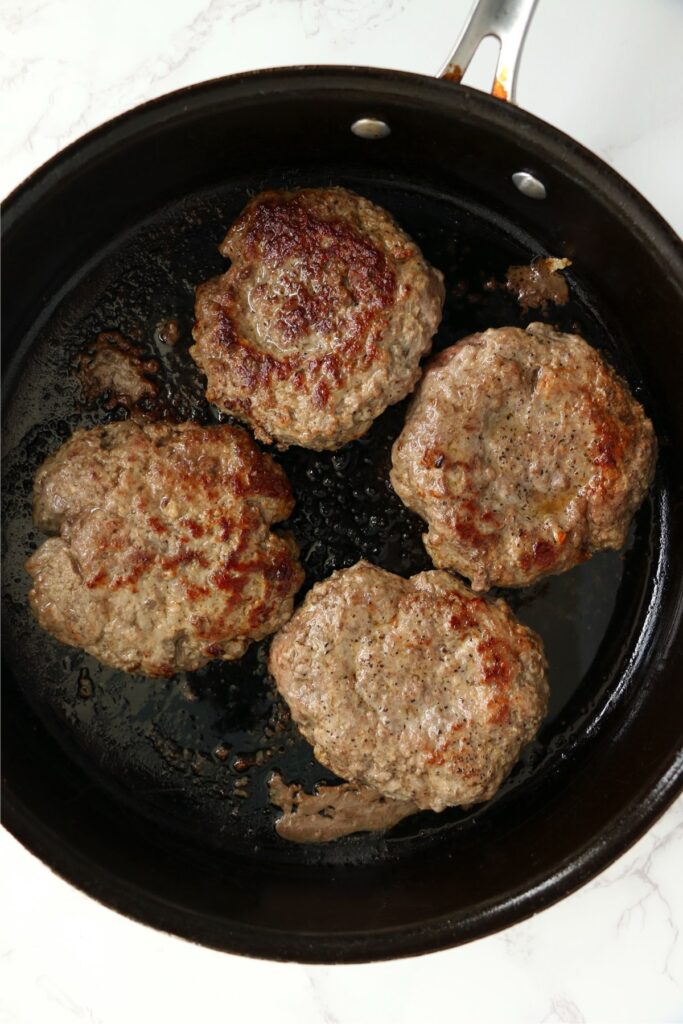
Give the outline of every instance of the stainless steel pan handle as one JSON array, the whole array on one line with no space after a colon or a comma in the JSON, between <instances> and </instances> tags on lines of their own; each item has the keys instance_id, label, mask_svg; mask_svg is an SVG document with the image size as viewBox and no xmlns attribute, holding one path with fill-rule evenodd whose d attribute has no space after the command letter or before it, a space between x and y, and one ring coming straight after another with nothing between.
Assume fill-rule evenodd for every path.
<instances>
[{"instance_id":1,"label":"stainless steel pan handle","mask_svg":"<svg viewBox=\"0 0 683 1024\"><path fill-rule=\"evenodd\" d=\"M437 76L459 82L483 39L490 36L497 38L501 45L494 80L491 91L494 96L515 103L517 75L521 54L527 30L535 8L537 0L477 0L474 7L449 59L448 59Z\"/></svg>"}]
</instances>

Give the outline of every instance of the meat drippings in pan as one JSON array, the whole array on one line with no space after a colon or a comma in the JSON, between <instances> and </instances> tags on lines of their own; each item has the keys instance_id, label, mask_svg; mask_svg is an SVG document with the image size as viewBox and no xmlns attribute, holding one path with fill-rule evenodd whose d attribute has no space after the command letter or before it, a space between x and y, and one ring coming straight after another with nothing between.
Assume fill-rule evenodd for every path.
<instances>
[{"instance_id":1,"label":"meat drippings in pan","mask_svg":"<svg viewBox=\"0 0 683 1024\"><path fill-rule=\"evenodd\" d=\"M159 392L159 384L149 377L159 371L158 360L145 358L143 349L127 339L116 330L99 333L94 343L86 345L78 361L78 373L86 403L92 403L100 398L104 398L104 407L111 410L120 405L133 414L141 404L153 404Z\"/></svg>"},{"instance_id":2,"label":"meat drippings in pan","mask_svg":"<svg viewBox=\"0 0 683 1024\"><path fill-rule=\"evenodd\" d=\"M319 785L315 794L307 794L299 784L286 785L279 774L274 773L269 780L269 794L271 802L285 813L276 821L276 830L282 839L299 843L317 843L326 842L357 832L379 831L391 828L404 818L417 812L418 808L411 802L389 799L369 787L348 783L333 786Z\"/></svg>"},{"instance_id":3,"label":"meat drippings in pan","mask_svg":"<svg viewBox=\"0 0 683 1024\"><path fill-rule=\"evenodd\" d=\"M533 309L545 309L548 304L563 305L567 303L569 298L569 286L560 272L571 266L571 260L548 257L533 260L530 265L509 267L506 276L505 288L514 294L523 312Z\"/></svg>"},{"instance_id":4,"label":"meat drippings in pan","mask_svg":"<svg viewBox=\"0 0 683 1024\"><path fill-rule=\"evenodd\" d=\"M181 338L181 328L177 319L173 318L168 318L160 322L157 326L155 333L156 339L162 344L171 347L175 346Z\"/></svg>"},{"instance_id":5,"label":"meat drippings in pan","mask_svg":"<svg viewBox=\"0 0 683 1024\"><path fill-rule=\"evenodd\" d=\"M72 366L80 383L84 405L94 412L102 409L108 418L130 418L137 422L166 421L179 424L188 420L205 424L213 419L202 393L202 385L198 377L188 372L186 351L182 343L183 327L178 317L168 316L160 320L153 329L141 324L127 330L128 338L120 329L100 332L95 339L82 346Z\"/></svg>"}]
</instances>

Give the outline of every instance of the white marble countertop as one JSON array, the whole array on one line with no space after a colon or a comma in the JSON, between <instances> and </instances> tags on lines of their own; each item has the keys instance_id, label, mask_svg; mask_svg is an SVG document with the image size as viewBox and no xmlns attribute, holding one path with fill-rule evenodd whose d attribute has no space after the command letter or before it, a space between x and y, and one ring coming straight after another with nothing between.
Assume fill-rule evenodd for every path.
<instances>
[{"instance_id":1,"label":"white marble countertop","mask_svg":"<svg viewBox=\"0 0 683 1024\"><path fill-rule=\"evenodd\" d=\"M137 924L109 911L57 878L4 831L0 831L0 1024L112 1024L157 1021L260 1019L273 1012L283 1024L397 1024L438 1018L482 1022L683 1022L683 803L683 798L629 851L597 879L561 903L504 932L457 949L404 961L349 967L311 967L249 960L209 951ZM258 67L306 63L366 64L433 74L445 58L469 8L469 0L164 0L1 0L2 55L0 86L4 126L0 138L0 194L5 194L46 159L87 130L142 101L201 80ZM681 233L683 229L683 4L678 0L541 0L527 43L518 94L520 104L586 144L628 178ZM484 81L484 55L474 74L474 85Z\"/></svg>"}]
</instances>

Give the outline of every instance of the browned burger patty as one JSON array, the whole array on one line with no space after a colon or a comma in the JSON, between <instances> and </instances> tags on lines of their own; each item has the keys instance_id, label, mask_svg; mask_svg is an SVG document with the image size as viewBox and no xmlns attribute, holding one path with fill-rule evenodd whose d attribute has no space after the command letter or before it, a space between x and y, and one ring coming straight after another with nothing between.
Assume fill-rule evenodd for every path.
<instances>
[{"instance_id":1,"label":"browned burger patty","mask_svg":"<svg viewBox=\"0 0 683 1024\"><path fill-rule=\"evenodd\" d=\"M393 446L391 481L402 500L429 523L425 544L435 566L453 568L470 579L475 590L494 586L524 586L545 575L566 571L598 550L623 546L631 519L652 481L657 445L652 424L623 381L580 336L557 333L544 324L534 323L525 330L507 327L469 336L432 359L409 411L403 431Z\"/></svg>"},{"instance_id":2,"label":"browned burger patty","mask_svg":"<svg viewBox=\"0 0 683 1024\"><path fill-rule=\"evenodd\" d=\"M409 394L419 377L419 360L428 350L441 318L444 293L442 275L427 264L418 248L385 210L342 188L264 192L252 199L226 236L219 250L233 262L228 272L197 287L192 357L208 378L207 399L250 425L259 439L320 450L336 448L362 435L386 407Z\"/></svg>"},{"instance_id":3,"label":"browned burger patty","mask_svg":"<svg viewBox=\"0 0 683 1024\"><path fill-rule=\"evenodd\" d=\"M370 787L386 796L438 811L450 805L468 804L492 797L514 764L523 746L534 736L547 708L546 663L540 638L517 621L505 603L479 597L447 572L428 571L405 580L362 561L314 586L292 620L273 638L269 667L302 733L313 745L317 759L344 779Z\"/></svg>"},{"instance_id":4,"label":"browned burger patty","mask_svg":"<svg viewBox=\"0 0 683 1024\"><path fill-rule=\"evenodd\" d=\"M34 521L40 530L58 535L45 541L26 563L34 582L29 601L39 623L62 642L81 647L106 664L132 672L161 677L199 668L213 658L228 660L242 656L251 640L262 638L280 627L292 613L293 597L303 579L294 542L271 533L270 524L286 518L294 504L286 476L270 457L260 452L243 429L223 425L205 428L192 424L138 424L128 421L79 431L41 465L34 482Z\"/></svg>"}]
</instances>

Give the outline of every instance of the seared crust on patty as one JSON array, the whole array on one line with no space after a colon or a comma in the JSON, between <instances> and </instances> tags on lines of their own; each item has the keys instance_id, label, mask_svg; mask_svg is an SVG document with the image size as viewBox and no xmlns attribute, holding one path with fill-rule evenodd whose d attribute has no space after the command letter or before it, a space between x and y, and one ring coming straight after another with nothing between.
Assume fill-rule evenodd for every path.
<instances>
[{"instance_id":1,"label":"seared crust on patty","mask_svg":"<svg viewBox=\"0 0 683 1024\"><path fill-rule=\"evenodd\" d=\"M450 805L469 804L492 797L513 765L523 747L535 734L547 708L546 663L540 638L517 621L505 603L479 597L445 571L423 572L407 580L362 561L314 586L289 623L276 636L271 644L270 669L302 733L313 744L316 758L342 778L371 787L386 796L438 811Z\"/></svg>"},{"instance_id":2,"label":"seared crust on patty","mask_svg":"<svg viewBox=\"0 0 683 1024\"><path fill-rule=\"evenodd\" d=\"M602 548L619 549L625 541L629 525L652 480L656 456L654 427L624 382L580 336L558 333L538 322L524 330L510 327L490 330L467 337L434 358L428 366L392 452L391 483L405 504L423 517L430 526L424 542L435 566L454 569L470 579L475 590L484 590L491 586L525 586L546 575L564 572Z\"/></svg>"},{"instance_id":3,"label":"seared crust on patty","mask_svg":"<svg viewBox=\"0 0 683 1024\"><path fill-rule=\"evenodd\" d=\"M228 272L197 287L192 357L207 377L207 399L250 425L259 439L320 450L336 448L362 435L386 407L409 394L419 377L419 360L428 350L441 318L444 293L442 275L427 264L418 248L386 211L342 187L264 192L252 199L229 231L219 250L233 262Z\"/></svg>"},{"instance_id":4,"label":"seared crust on patty","mask_svg":"<svg viewBox=\"0 0 683 1024\"><path fill-rule=\"evenodd\" d=\"M29 603L39 623L62 642L81 647L106 664L132 672L161 677L199 668L214 658L229 660L242 656L250 641L274 632L292 613L293 597L303 580L294 541L272 533L269 525L287 517L294 505L286 475L267 454L261 453L243 429L229 426L202 427L192 424L143 424L127 421L77 432L39 468L34 484L34 521L39 530L57 535L44 542L26 563L33 580Z\"/></svg>"}]
</instances>

